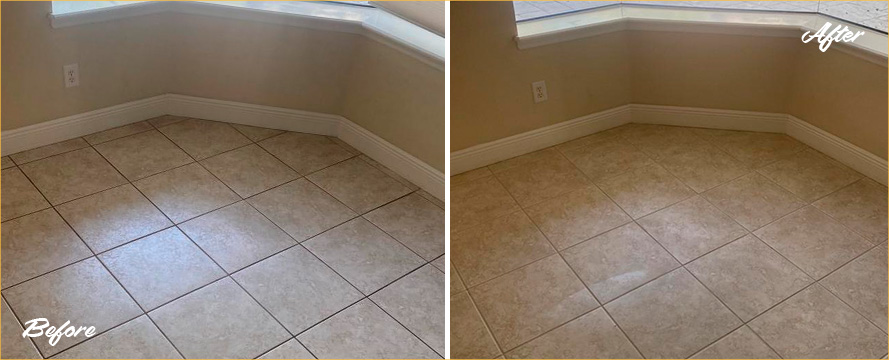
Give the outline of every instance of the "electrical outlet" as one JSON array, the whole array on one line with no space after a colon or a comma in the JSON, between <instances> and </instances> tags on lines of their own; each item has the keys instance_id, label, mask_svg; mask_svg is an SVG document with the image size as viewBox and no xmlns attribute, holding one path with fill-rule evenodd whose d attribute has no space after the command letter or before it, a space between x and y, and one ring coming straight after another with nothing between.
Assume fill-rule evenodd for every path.
<instances>
[{"instance_id":1,"label":"electrical outlet","mask_svg":"<svg viewBox=\"0 0 889 360\"><path fill-rule=\"evenodd\" d=\"M535 103L538 103L546 101L548 99L546 86L545 81L540 81L532 83L532 89Z\"/></svg>"},{"instance_id":2,"label":"electrical outlet","mask_svg":"<svg viewBox=\"0 0 889 360\"><path fill-rule=\"evenodd\" d=\"M79 77L78 64L71 64L63 66L65 86L66 88L75 87L79 85Z\"/></svg>"}]
</instances>

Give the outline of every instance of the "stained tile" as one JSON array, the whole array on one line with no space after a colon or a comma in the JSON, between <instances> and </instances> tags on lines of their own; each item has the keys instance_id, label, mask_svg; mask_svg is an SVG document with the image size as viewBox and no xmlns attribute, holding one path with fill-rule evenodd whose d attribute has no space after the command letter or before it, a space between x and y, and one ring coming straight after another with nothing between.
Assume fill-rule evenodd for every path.
<instances>
[{"instance_id":1,"label":"stained tile","mask_svg":"<svg viewBox=\"0 0 889 360\"><path fill-rule=\"evenodd\" d=\"M546 239L536 228L524 213L518 211L508 216L494 220L485 226L481 226L451 236L451 260L459 271L467 286L473 286L555 253L554 249Z\"/></svg>"},{"instance_id":2,"label":"stained tile","mask_svg":"<svg viewBox=\"0 0 889 360\"><path fill-rule=\"evenodd\" d=\"M753 233L815 279L819 279L871 248L871 244L818 210L810 206L798 211Z\"/></svg>"},{"instance_id":3,"label":"stained tile","mask_svg":"<svg viewBox=\"0 0 889 360\"><path fill-rule=\"evenodd\" d=\"M635 147L627 142L616 139L611 141L601 142L586 146L563 151L566 157L591 179L596 182L625 173L629 171L653 164L651 158Z\"/></svg>"},{"instance_id":4,"label":"stained tile","mask_svg":"<svg viewBox=\"0 0 889 360\"><path fill-rule=\"evenodd\" d=\"M499 344L507 351L597 307L598 303L559 255L554 255L469 290L480 312L486 320Z\"/></svg>"},{"instance_id":5,"label":"stained tile","mask_svg":"<svg viewBox=\"0 0 889 360\"><path fill-rule=\"evenodd\" d=\"M377 290L422 265L424 261L408 249L384 233L362 218L357 218L337 227L302 244L366 295Z\"/></svg>"},{"instance_id":6,"label":"stained tile","mask_svg":"<svg viewBox=\"0 0 889 360\"><path fill-rule=\"evenodd\" d=\"M0 168L5 169L16 166L16 165L12 159L8 156L2 156L4 157L0 157Z\"/></svg>"},{"instance_id":7,"label":"stained tile","mask_svg":"<svg viewBox=\"0 0 889 360\"><path fill-rule=\"evenodd\" d=\"M758 168L787 157L805 149L805 145L787 135L776 133L750 132L717 130L708 132L709 140L715 145L740 161L745 165L754 168Z\"/></svg>"},{"instance_id":8,"label":"stained tile","mask_svg":"<svg viewBox=\"0 0 889 360\"><path fill-rule=\"evenodd\" d=\"M257 359L314 359L316 358L295 339L291 339L280 346L272 350Z\"/></svg>"},{"instance_id":9,"label":"stained tile","mask_svg":"<svg viewBox=\"0 0 889 360\"><path fill-rule=\"evenodd\" d=\"M127 184L76 200L57 207L59 212L93 251L102 252L127 242L160 230L173 224L131 185Z\"/></svg>"},{"instance_id":10,"label":"stained tile","mask_svg":"<svg viewBox=\"0 0 889 360\"><path fill-rule=\"evenodd\" d=\"M452 359L489 359L501 356L498 347L472 302L468 293L465 292L450 296L450 343L451 347L450 354Z\"/></svg>"},{"instance_id":11,"label":"stained tile","mask_svg":"<svg viewBox=\"0 0 889 360\"><path fill-rule=\"evenodd\" d=\"M691 358L697 359L781 359L774 351L746 326L744 326L704 349Z\"/></svg>"},{"instance_id":12,"label":"stained tile","mask_svg":"<svg viewBox=\"0 0 889 360\"><path fill-rule=\"evenodd\" d=\"M154 204L175 223L180 223L186 220L232 203L239 200L239 197L197 163L178 168L137 181L133 184Z\"/></svg>"},{"instance_id":13,"label":"stained tile","mask_svg":"<svg viewBox=\"0 0 889 360\"><path fill-rule=\"evenodd\" d=\"M257 142L273 136L275 136L285 132L283 130L273 129L253 126L238 124L229 124L234 128L253 142Z\"/></svg>"},{"instance_id":14,"label":"stained tile","mask_svg":"<svg viewBox=\"0 0 889 360\"><path fill-rule=\"evenodd\" d=\"M285 329L230 278L220 280L150 312L149 315L178 350L187 358L255 358L291 337Z\"/></svg>"},{"instance_id":15,"label":"stained tile","mask_svg":"<svg viewBox=\"0 0 889 360\"><path fill-rule=\"evenodd\" d=\"M813 285L790 298L749 323L748 326L784 358L808 359L823 358L877 358L887 353L887 338L885 334L819 285Z\"/></svg>"},{"instance_id":16,"label":"stained tile","mask_svg":"<svg viewBox=\"0 0 889 360\"><path fill-rule=\"evenodd\" d=\"M256 145L250 145L238 149L214 156L201 162L207 169L242 197L246 198L280 185L299 177L297 173Z\"/></svg>"},{"instance_id":17,"label":"stained tile","mask_svg":"<svg viewBox=\"0 0 889 360\"><path fill-rule=\"evenodd\" d=\"M762 174L804 200L810 202L820 198L856 181L863 176L845 166L812 149L808 149L793 155L785 159L758 170Z\"/></svg>"},{"instance_id":18,"label":"stained tile","mask_svg":"<svg viewBox=\"0 0 889 360\"><path fill-rule=\"evenodd\" d=\"M411 191L415 191L420 189L419 187L409 181L385 166L373 159L372 159L366 155L361 154L359 158L367 163L376 169L382 172L388 176L394 179L400 183Z\"/></svg>"},{"instance_id":19,"label":"stained tile","mask_svg":"<svg viewBox=\"0 0 889 360\"><path fill-rule=\"evenodd\" d=\"M460 174L454 175L450 177L450 186L453 187L463 184L471 182L485 177L493 175L493 174L487 167L483 167L472 170L464 172Z\"/></svg>"},{"instance_id":20,"label":"stained tile","mask_svg":"<svg viewBox=\"0 0 889 360\"><path fill-rule=\"evenodd\" d=\"M527 214L553 244L557 249L561 250L633 220L628 216L602 192L594 187L587 187L535 205L527 209Z\"/></svg>"},{"instance_id":21,"label":"stained tile","mask_svg":"<svg viewBox=\"0 0 889 360\"><path fill-rule=\"evenodd\" d=\"M150 124L157 128L158 128L173 124L187 119L186 117L170 115L165 115L157 117L147 120Z\"/></svg>"},{"instance_id":22,"label":"stained tile","mask_svg":"<svg viewBox=\"0 0 889 360\"><path fill-rule=\"evenodd\" d=\"M308 179L342 202L360 215L409 193L409 189L394 179L386 175L360 159L355 158L309 175Z\"/></svg>"},{"instance_id":23,"label":"stained tile","mask_svg":"<svg viewBox=\"0 0 889 360\"><path fill-rule=\"evenodd\" d=\"M0 328L0 333L2 333L2 352L0 356L5 359L42 359L30 339L20 336L24 330L9 308L5 301L0 301L2 308L2 328Z\"/></svg>"},{"instance_id":24,"label":"stained tile","mask_svg":"<svg viewBox=\"0 0 889 360\"><path fill-rule=\"evenodd\" d=\"M311 352L321 358L334 358L338 359L357 358L440 358L432 350L367 299L356 304L328 319L297 337Z\"/></svg>"},{"instance_id":25,"label":"stained tile","mask_svg":"<svg viewBox=\"0 0 889 360\"><path fill-rule=\"evenodd\" d=\"M507 358L516 359L577 359L586 358L609 359L636 359L642 357L617 326L601 308L588 313L529 342L506 354Z\"/></svg>"},{"instance_id":26,"label":"stained tile","mask_svg":"<svg viewBox=\"0 0 889 360\"><path fill-rule=\"evenodd\" d=\"M143 315L125 324L97 336L60 354L54 358L75 359L178 359L182 358L147 316Z\"/></svg>"},{"instance_id":27,"label":"stained tile","mask_svg":"<svg viewBox=\"0 0 889 360\"><path fill-rule=\"evenodd\" d=\"M481 224L485 224L497 218L513 212L519 209L517 204L495 177L491 176L452 187L450 195L450 221L451 235Z\"/></svg>"},{"instance_id":28,"label":"stained tile","mask_svg":"<svg viewBox=\"0 0 889 360\"><path fill-rule=\"evenodd\" d=\"M221 269L196 246L177 228L171 228L99 255L100 259L141 306L147 310L153 309L180 296L225 276L225 272Z\"/></svg>"},{"instance_id":29,"label":"stained tile","mask_svg":"<svg viewBox=\"0 0 889 360\"><path fill-rule=\"evenodd\" d=\"M142 121L131 124L107 130L84 136L84 139L90 144L94 145L106 142L131 135L146 131L153 130L154 128L151 124L146 121Z\"/></svg>"},{"instance_id":30,"label":"stained tile","mask_svg":"<svg viewBox=\"0 0 889 360\"><path fill-rule=\"evenodd\" d=\"M431 265L426 265L391 284L370 297L376 304L427 344L440 355L445 355L445 305L446 295L444 274Z\"/></svg>"},{"instance_id":31,"label":"stained tile","mask_svg":"<svg viewBox=\"0 0 889 360\"><path fill-rule=\"evenodd\" d=\"M10 158L15 161L16 164L21 165L38 160L71 151L89 147L89 144L81 138L77 138L68 140L48 145L25 151L10 155Z\"/></svg>"},{"instance_id":32,"label":"stained tile","mask_svg":"<svg viewBox=\"0 0 889 360\"><path fill-rule=\"evenodd\" d=\"M249 144L250 140L226 123L196 119L188 119L159 128L161 132L191 156L197 160L205 159L217 154Z\"/></svg>"},{"instance_id":33,"label":"stained tile","mask_svg":"<svg viewBox=\"0 0 889 360\"><path fill-rule=\"evenodd\" d=\"M3 223L1 239L2 251L5 255L2 264L2 287L8 287L39 275L86 258L92 255L89 249L65 223L61 217L52 209L48 209Z\"/></svg>"},{"instance_id":34,"label":"stained tile","mask_svg":"<svg viewBox=\"0 0 889 360\"><path fill-rule=\"evenodd\" d=\"M74 151L26 164L20 167L25 174L29 177L40 191L44 194L51 204L56 205L81 197L95 193L125 183L126 179L122 176L92 148L87 148Z\"/></svg>"},{"instance_id":35,"label":"stained tile","mask_svg":"<svg viewBox=\"0 0 889 360\"><path fill-rule=\"evenodd\" d=\"M296 244L290 237L261 214L245 202L239 202L186 222L178 227L214 260L228 272L231 273L273 254Z\"/></svg>"},{"instance_id":36,"label":"stained tile","mask_svg":"<svg viewBox=\"0 0 889 360\"><path fill-rule=\"evenodd\" d=\"M748 230L753 231L805 205L793 195L757 173L752 173L708 191L703 194L711 203L725 212Z\"/></svg>"},{"instance_id":37,"label":"stained tile","mask_svg":"<svg viewBox=\"0 0 889 360\"><path fill-rule=\"evenodd\" d=\"M686 270L680 268L621 297L605 306L609 313L646 358L685 358L738 327L742 323Z\"/></svg>"},{"instance_id":38,"label":"stained tile","mask_svg":"<svg viewBox=\"0 0 889 360\"><path fill-rule=\"evenodd\" d=\"M431 203L418 194L414 193L371 212L365 215L365 218L428 261L433 259L445 253L445 216L444 211Z\"/></svg>"},{"instance_id":39,"label":"stained tile","mask_svg":"<svg viewBox=\"0 0 889 360\"><path fill-rule=\"evenodd\" d=\"M96 149L116 167L124 176L133 181L193 162L193 159L160 133L156 131L148 131L97 145Z\"/></svg>"},{"instance_id":40,"label":"stained tile","mask_svg":"<svg viewBox=\"0 0 889 360\"><path fill-rule=\"evenodd\" d=\"M353 211L329 195L306 179L299 179L251 198L247 201L285 231L297 241L303 241L357 216Z\"/></svg>"},{"instance_id":41,"label":"stained tile","mask_svg":"<svg viewBox=\"0 0 889 360\"><path fill-rule=\"evenodd\" d=\"M584 242L563 252L564 258L593 292L599 301L608 302L633 289L678 267L678 263L635 223L630 223Z\"/></svg>"},{"instance_id":42,"label":"stained tile","mask_svg":"<svg viewBox=\"0 0 889 360\"><path fill-rule=\"evenodd\" d=\"M699 193L708 190L721 184L739 177L751 171L751 169L747 167L721 150L712 145L701 145L674 152L659 159L660 164L692 189Z\"/></svg>"},{"instance_id":43,"label":"stained tile","mask_svg":"<svg viewBox=\"0 0 889 360\"><path fill-rule=\"evenodd\" d=\"M14 168L4 171L2 175L2 187L4 196L0 211L2 214L2 221L4 221L41 210L50 207L49 203L45 199L42 195L19 169Z\"/></svg>"},{"instance_id":44,"label":"stained tile","mask_svg":"<svg viewBox=\"0 0 889 360\"><path fill-rule=\"evenodd\" d=\"M600 188L607 194L625 211L631 216L636 219L673 204L692 196L694 192L661 167L657 165L650 165L600 182Z\"/></svg>"},{"instance_id":45,"label":"stained tile","mask_svg":"<svg viewBox=\"0 0 889 360\"><path fill-rule=\"evenodd\" d=\"M94 258L90 258L5 290L4 295L18 316L23 319L46 318L50 325L58 326L68 321L74 326L94 326L97 334L134 318L142 313L138 306L99 262ZM82 333L75 337L62 337L55 346L50 345L47 337L32 338L43 355L48 357L87 339Z\"/></svg>"},{"instance_id":46,"label":"stained tile","mask_svg":"<svg viewBox=\"0 0 889 360\"><path fill-rule=\"evenodd\" d=\"M825 287L883 330L887 332L887 295L887 283L889 283L887 279L887 244L883 243L828 276L820 282Z\"/></svg>"},{"instance_id":47,"label":"stained tile","mask_svg":"<svg viewBox=\"0 0 889 360\"><path fill-rule=\"evenodd\" d=\"M293 247L234 274L233 278L247 290L251 295L292 333L299 333L318 323L361 299L363 295L337 274L305 249L301 247Z\"/></svg>"},{"instance_id":48,"label":"stained tile","mask_svg":"<svg viewBox=\"0 0 889 360\"><path fill-rule=\"evenodd\" d=\"M501 165L494 170L496 164L490 167L502 184L522 207L527 207L543 201L586 186L590 183L583 174L569 161L555 149L547 149L512 160L517 162L515 166Z\"/></svg>"},{"instance_id":49,"label":"stained tile","mask_svg":"<svg viewBox=\"0 0 889 360\"><path fill-rule=\"evenodd\" d=\"M639 220L639 224L682 263L686 263L704 254L746 234L746 230L701 197L696 196L689 199L645 217Z\"/></svg>"},{"instance_id":50,"label":"stained tile","mask_svg":"<svg viewBox=\"0 0 889 360\"><path fill-rule=\"evenodd\" d=\"M736 314L744 321L748 321L774 305L792 295L814 281L783 257L752 235L748 235L690 263L686 267L694 276L717 295Z\"/></svg>"},{"instance_id":51,"label":"stained tile","mask_svg":"<svg viewBox=\"0 0 889 360\"><path fill-rule=\"evenodd\" d=\"M823 211L844 225L856 231L874 244L882 242L887 240L887 197L887 187L869 179L863 179L812 204L817 208Z\"/></svg>"},{"instance_id":52,"label":"stained tile","mask_svg":"<svg viewBox=\"0 0 889 360\"><path fill-rule=\"evenodd\" d=\"M258 144L268 151L286 164L294 169L302 175L307 175L347 159L353 156L350 152L324 136L292 132L285 133L262 141Z\"/></svg>"}]
</instances>

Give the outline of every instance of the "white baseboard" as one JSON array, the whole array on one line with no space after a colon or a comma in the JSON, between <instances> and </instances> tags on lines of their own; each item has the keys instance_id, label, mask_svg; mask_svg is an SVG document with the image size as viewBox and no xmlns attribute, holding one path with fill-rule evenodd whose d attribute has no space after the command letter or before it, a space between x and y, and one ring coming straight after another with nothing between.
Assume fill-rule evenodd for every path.
<instances>
[{"instance_id":1,"label":"white baseboard","mask_svg":"<svg viewBox=\"0 0 889 360\"><path fill-rule=\"evenodd\" d=\"M546 127L451 153L451 174L457 174L541 149L627 123L638 123L748 131L784 133L830 156L853 169L886 186L889 181L887 161L838 137L790 115L785 114L653 105L629 104Z\"/></svg>"},{"instance_id":2,"label":"white baseboard","mask_svg":"<svg viewBox=\"0 0 889 360\"><path fill-rule=\"evenodd\" d=\"M69 139L167 114L248 125L331 136L336 136L431 194L443 200L445 195L445 177L443 173L342 116L219 100L172 94L166 94L147 99L131 102L13 130L1 132L0 139L3 156Z\"/></svg>"}]
</instances>

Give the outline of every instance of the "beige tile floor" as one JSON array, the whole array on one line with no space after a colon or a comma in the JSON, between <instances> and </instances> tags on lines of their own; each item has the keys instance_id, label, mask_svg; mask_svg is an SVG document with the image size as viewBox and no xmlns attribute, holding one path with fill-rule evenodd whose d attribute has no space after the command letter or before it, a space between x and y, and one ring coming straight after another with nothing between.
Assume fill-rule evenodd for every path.
<instances>
[{"instance_id":1,"label":"beige tile floor","mask_svg":"<svg viewBox=\"0 0 889 360\"><path fill-rule=\"evenodd\" d=\"M2 358L439 358L445 354L444 204L336 138L170 116L165 116L2 157ZM22 322L41 317L56 325L96 326L98 336L65 338L53 347L44 338L22 339Z\"/></svg>"},{"instance_id":2,"label":"beige tile floor","mask_svg":"<svg viewBox=\"0 0 889 360\"><path fill-rule=\"evenodd\" d=\"M887 188L786 135L633 124L629 124L451 177L451 357L456 358L820 358L883 358L887 353Z\"/></svg>"}]
</instances>

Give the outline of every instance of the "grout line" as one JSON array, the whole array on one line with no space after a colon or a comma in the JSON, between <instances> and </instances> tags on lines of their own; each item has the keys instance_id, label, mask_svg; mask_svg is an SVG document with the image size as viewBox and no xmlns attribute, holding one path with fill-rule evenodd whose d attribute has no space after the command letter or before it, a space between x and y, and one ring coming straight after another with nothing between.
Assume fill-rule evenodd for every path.
<instances>
[{"instance_id":1,"label":"grout line","mask_svg":"<svg viewBox=\"0 0 889 360\"><path fill-rule=\"evenodd\" d=\"M12 307L6 299L4 294L0 294L0 299L5 303L11 314L20 328L24 333L24 327L19 315L17 315ZM31 343L32 347L36 350L38 354L42 359L46 358L42 353L36 343L33 337L29 337L28 341Z\"/></svg>"}]
</instances>

